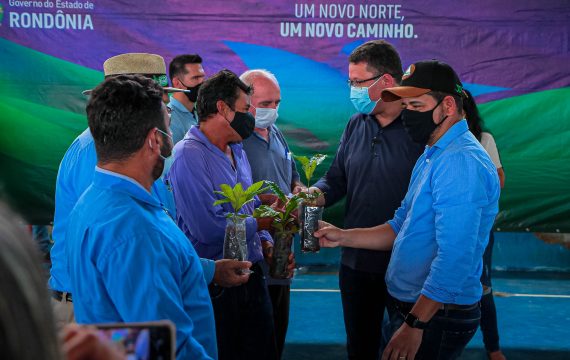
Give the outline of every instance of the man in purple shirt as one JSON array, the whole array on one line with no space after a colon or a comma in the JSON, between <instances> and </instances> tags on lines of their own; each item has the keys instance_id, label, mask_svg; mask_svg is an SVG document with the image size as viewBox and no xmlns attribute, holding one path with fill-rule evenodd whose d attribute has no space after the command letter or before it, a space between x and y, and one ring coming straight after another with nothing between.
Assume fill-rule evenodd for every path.
<instances>
[{"instance_id":1,"label":"man in purple shirt","mask_svg":"<svg viewBox=\"0 0 570 360\"><path fill-rule=\"evenodd\" d=\"M177 224L190 240L201 257L217 260L222 258L227 214L234 212L229 204L212 205L219 197L214 193L223 183L234 187L239 181L245 189L252 184L251 168L240 141L252 135L255 120L249 112L251 88L245 84L232 72L223 70L204 82L200 88L197 104L199 124L191 128L183 140L176 145L173 164L167 176L173 190L177 211ZM209 287L215 314L219 359L276 359L276 350L271 303L261 265L263 260L262 241L265 247L272 246L272 239L267 231L272 219L257 220L250 216L246 221L248 260L253 263L251 276L246 284L230 289L221 289L214 284ZM258 198L255 203L248 203L238 212L251 216L255 207L261 205Z\"/></svg>"}]
</instances>

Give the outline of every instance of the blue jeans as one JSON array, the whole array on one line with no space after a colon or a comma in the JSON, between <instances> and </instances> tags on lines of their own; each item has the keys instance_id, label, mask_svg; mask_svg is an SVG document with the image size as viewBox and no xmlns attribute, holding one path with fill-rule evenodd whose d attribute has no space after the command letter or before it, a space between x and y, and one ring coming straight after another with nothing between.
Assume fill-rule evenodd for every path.
<instances>
[{"instance_id":1,"label":"blue jeans","mask_svg":"<svg viewBox=\"0 0 570 360\"><path fill-rule=\"evenodd\" d=\"M247 283L233 288L224 288L210 285L209 289L214 311L219 360L252 360L256 359L263 360L274 360L278 357L276 345L272 306L262 268L258 262L252 266L253 273L251 274Z\"/></svg>"},{"instance_id":2,"label":"blue jeans","mask_svg":"<svg viewBox=\"0 0 570 360\"><path fill-rule=\"evenodd\" d=\"M428 327L424 330L421 344L415 359L418 360L440 360L457 359L474 335L478 327L481 313L479 303L467 306L463 306L459 308L446 307L438 311L429 322ZM393 329L397 329L403 324L405 315L411 310L413 304L407 303L403 303L391 298L390 300L394 305L396 311L392 313L391 323Z\"/></svg>"}]
</instances>

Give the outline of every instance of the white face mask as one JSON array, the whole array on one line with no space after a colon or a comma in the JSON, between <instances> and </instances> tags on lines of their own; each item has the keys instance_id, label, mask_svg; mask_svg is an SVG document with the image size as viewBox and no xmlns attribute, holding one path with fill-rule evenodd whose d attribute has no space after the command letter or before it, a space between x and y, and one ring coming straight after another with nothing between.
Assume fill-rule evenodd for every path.
<instances>
[{"instance_id":1,"label":"white face mask","mask_svg":"<svg viewBox=\"0 0 570 360\"><path fill-rule=\"evenodd\" d=\"M255 123L255 128L262 128L266 129L275 123L277 119L278 115L278 108L275 109L271 108L256 108Z\"/></svg>"}]
</instances>

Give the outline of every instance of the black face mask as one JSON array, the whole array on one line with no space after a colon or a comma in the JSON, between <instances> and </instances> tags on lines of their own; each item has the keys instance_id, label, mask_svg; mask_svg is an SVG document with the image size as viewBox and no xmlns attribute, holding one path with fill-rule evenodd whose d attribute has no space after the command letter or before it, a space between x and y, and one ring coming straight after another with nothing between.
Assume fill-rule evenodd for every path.
<instances>
[{"instance_id":1,"label":"black face mask","mask_svg":"<svg viewBox=\"0 0 570 360\"><path fill-rule=\"evenodd\" d=\"M184 92L186 93L184 93L190 102L194 103L197 101L198 91L202 83L200 83L197 85L193 87L188 87L183 83L179 80L182 84L188 90L190 90L190 93Z\"/></svg>"},{"instance_id":2,"label":"black face mask","mask_svg":"<svg viewBox=\"0 0 570 360\"><path fill-rule=\"evenodd\" d=\"M229 125L237 132L240 137L244 140L251 136L254 131L255 119L251 113L247 112L236 112L233 120Z\"/></svg>"},{"instance_id":3,"label":"black face mask","mask_svg":"<svg viewBox=\"0 0 570 360\"><path fill-rule=\"evenodd\" d=\"M413 141L423 145L427 144L431 135L439 125L436 125L433 120L433 114L435 109L440 105L443 99L437 103L435 107L429 111L423 112L404 109L401 114L403 124L406 131ZM448 117L446 116L441 120L440 124Z\"/></svg>"}]
</instances>

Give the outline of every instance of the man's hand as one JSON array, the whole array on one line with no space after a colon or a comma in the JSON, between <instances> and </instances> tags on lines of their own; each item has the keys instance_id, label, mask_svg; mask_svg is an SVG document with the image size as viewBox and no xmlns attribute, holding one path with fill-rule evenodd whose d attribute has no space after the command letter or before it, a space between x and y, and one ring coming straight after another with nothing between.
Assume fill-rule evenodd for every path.
<instances>
[{"instance_id":1,"label":"man's hand","mask_svg":"<svg viewBox=\"0 0 570 360\"><path fill-rule=\"evenodd\" d=\"M295 182L294 186L292 188L292 194L297 194L301 192L308 192L308 188L306 186L299 182Z\"/></svg>"},{"instance_id":2,"label":"man's hand","mask_svg":"<svg viewBox=\"0 0 570 360\"><path fill-rule=\"evenodd\" d=\"M272 228L273 218L269 217L263 217L261 218L257 218L257 231L265 230L268 231L272 231Z\"/></svg>"},{"instance_id":3,"label":"man's hand","mask_svg":"<svg viewBox=\"0 0 570 360\"><path fill-rule=\"evenodd\" d=\"M393 335L382 356L382 360L412 360L414 359L422 341L423 331L424 330L413 328L404 323Z\"/></svg>"},{"instance_id":4,"label":"man's hand","mask_svg":"<svg viewBox=\"0 0 570 360\"><path fill-rule=\"evenodd\" d=\"M319 238L319 242L321 247L330 248L341 246L341 242L344 237L344 230L338 228L328 223L323 221L319 221L319 229L314 234L315 237Z\"/></svg>"},{"instance_id":5,"label":"man's hand","mask_svg":"<svg viewBox=\"0 0 570 360\"><path fill-rule=\"evenodd\" d=\"M318 198L314 201L315 206L324 206L325 204L325 199L324 194L319 188L315 187L311 187L307 190L309 194L318 193L320 194Z\"/></svg>"},{"instance_id":6,"label":"man's hand","mask_svg":"<svg viewBox=\"0 0 570 360\"><path fill-rule=\"evenodd\" d=\"M216 284L223 287L232 287L237 286L243 284L247 282L249 278L249 273L244 274L244 270L249 269L252 265L252 263L248 261L240 261L228 259L223 259L215 261L215 271L213 281Z\"/></svg>"},{"instance_id":7,"label":"man's hand","mask_svg":"<svg viewBox=\"0 0 570 360\"><path fill-rule=\"evenodd\" d=\"M95 328L73 324L68 324L63 330L63 349L64 357L69 360L122 360L127 357L123 354L108 341L99 336Z\"/></svg>"}]
</instances>

